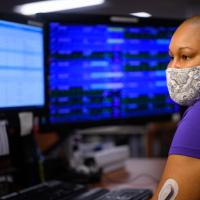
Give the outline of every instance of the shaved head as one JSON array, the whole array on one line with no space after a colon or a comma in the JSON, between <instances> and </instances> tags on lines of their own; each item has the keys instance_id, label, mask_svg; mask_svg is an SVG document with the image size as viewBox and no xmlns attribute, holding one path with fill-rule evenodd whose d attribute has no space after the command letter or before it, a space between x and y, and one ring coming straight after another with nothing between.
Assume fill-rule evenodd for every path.
<instances>
[{"instance_id":1,"label":"shaved head","mask_svg":"<svg viewBox=\"0 0 200 200\"><path fill-rule=\"evenodd\" d=\"M187 19L182 23L188 23L193 24L200 25L200 16L194 16L192 17Z\"/></svg>"},{"instance_id":2,"label":"shaved head","mask_svg":"<svg viewBox=\"0 0 200 200\"><path fill-rule=\"evenodd\" d=\"M182 29L183 26L185 28L186 27L190 28L188 27L193 28L197 29L196 30L196 31L200 31L200 16L194 16L190 18L189 18L182 22L178 28L177 28L176 32L180 30L178 29ZM200 34L199 37L200 39ZM188 30L189 32L189 29Z\"/></svg>"},{"instance_id":3,"label":"shaved head","mask_svg":"<svg viewBox=\"0 0 200 200\"><path fill-rule=\"evenodd\" d=\"M170 61L170 62L168 66L181 67L181 68L186 67L190 67L200 65L200 16L195 16L185 20L177 29L173 35L170 43L169 50L170 57L174 58Z\"/></svg>"}]
</instances>

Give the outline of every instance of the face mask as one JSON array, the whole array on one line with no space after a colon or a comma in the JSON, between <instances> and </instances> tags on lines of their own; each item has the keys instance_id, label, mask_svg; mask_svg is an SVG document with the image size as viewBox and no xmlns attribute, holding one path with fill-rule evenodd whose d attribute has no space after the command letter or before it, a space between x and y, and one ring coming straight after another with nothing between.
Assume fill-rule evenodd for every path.
<instances>
[{"instance_id":1,"label":"face mask","mask_svg":"<svg viewBox=\"0 0 200 200\"><path fill-rule=\"evenodd\" d=\"M200 66L194 66L196 67L177 69L179 68L167 68L166 72L167 84L169 92L170 97L177 103L181 105L187 105L187 106L191 105L200 98Z\"/></svg>"}]
</instances>

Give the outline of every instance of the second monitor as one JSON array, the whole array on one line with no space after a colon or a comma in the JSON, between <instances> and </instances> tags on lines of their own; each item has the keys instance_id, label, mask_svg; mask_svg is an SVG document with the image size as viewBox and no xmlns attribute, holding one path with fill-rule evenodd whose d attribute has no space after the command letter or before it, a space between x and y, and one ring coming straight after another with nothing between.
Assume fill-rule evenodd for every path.
<instances>
[{"instance_id":1,"label":"second monitor","mask_svg":"<svg viewBox=\"0 0 200 200\"><path fill-rule=\"evenodd\" d=\"M169 61L168 54L168 47L170 38L176 27L175 24L167 24L151 22L141 23L125 23L111 22L109 17L104 17L104 20L96 20L94 15L91 21L83 17L71 21L67 16L64 20L58 19L50 20L48 24L48 52L49 74L49 95L48 99L49 103L49 122L54 125L63 124L71 125L103 122L108 123L119 120L127 121L130 120L144 121L145 118L162 117L170 116L174 113L178 112L179 108L170 100L166 85L165 70Z\"/></svg>"},{"instance_id":2,"label":"second monitor","mask_svg":"<svg viewBox=\"0 0 200 200\"><path fill-rule=\"evenodd\" d=\"M0 111L6 112L9 110L13 111L14 110L23 111L21 110L40 109L45 106L45 84L44 59L43 24L35 20L36 21L20 16L5 15L0 15L0 33L1 31L0 40L0 89L1 93L0 98Z\"/></svg>"}]
</instances>

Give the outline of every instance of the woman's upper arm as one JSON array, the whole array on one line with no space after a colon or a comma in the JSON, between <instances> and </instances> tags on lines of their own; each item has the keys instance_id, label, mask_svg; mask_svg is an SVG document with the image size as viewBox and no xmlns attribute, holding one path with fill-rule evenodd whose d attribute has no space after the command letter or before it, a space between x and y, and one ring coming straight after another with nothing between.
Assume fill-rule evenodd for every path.
<instances>
[{"instance_id":1,"label":"woman's upper arm","mask_svg":"<svg viewBox=\"0 0 200 200\"><path fill-rule=\"evenodd\" d=\"M200 159L198 159L186 156L178 155L170 155L168 158L166 166L162 177L158 187L152 199L153 200L158 200L158 195L163 186L167 179L171 178L175 180L177 182L179 189L177 197L174 199L179 200L199 200L200 198Z\"/></svg>"}]
</instances>

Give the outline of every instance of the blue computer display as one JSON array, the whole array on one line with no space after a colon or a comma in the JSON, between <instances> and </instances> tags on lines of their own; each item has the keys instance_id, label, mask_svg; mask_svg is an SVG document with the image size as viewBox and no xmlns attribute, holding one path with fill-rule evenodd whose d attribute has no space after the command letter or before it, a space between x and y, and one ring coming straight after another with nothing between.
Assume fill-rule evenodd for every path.
<instances>
[{"instance_id":1,"label":"blue computer display","mask_svg":"<svg viewBox=\"0 0 200 200\"><path fill-rule=\"evenodd\" d=\"M49 119L52 124L65 123L70 123L122 119L167 115L178 112L178 107L170 100L166 84L165 71L168 61L168 47L171 36L176 27L172 26L154 26L120 25L98 24L71 24L55 22L51 22L49 26L49 110L50 114Z\"/></svg>"},{"instance_id":2,"label":"blue computer display","mask_svg":"<svg viewBox=\"0 0 200 200\"><path fill-rule=\"evenodd\" d=\"M43 38L43 27L28 24L5 20L0 20L0 85L0 89L1 93L0 98L0 109L30 107L39 107L44 106L45 101L44 82L44 61Z\"/></svg>"}]
</instances>

